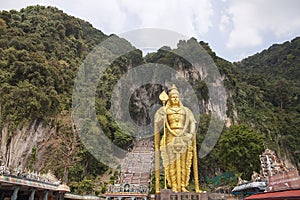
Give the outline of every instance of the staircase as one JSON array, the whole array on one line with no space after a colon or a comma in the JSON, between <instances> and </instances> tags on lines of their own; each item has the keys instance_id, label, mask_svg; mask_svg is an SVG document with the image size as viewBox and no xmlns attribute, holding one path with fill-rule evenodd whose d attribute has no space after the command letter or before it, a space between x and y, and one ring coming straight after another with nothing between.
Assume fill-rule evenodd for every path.
<instances>
[{"instance_id":1,"label":"staircase","mask_svg":"<svg viewBox=\"0 0 300 200\"><path fill-rule=\"evenodd\" d=\"M131 152L128 152L128 153L121 166L120 177L120 184L131 184L147 186L148 188L150 181L150 176L152 172L153 168L154 156L154 146L152 141L149 137L145 139L141 139L135 142L134 146Z\"/></svg>"}]
</instances>

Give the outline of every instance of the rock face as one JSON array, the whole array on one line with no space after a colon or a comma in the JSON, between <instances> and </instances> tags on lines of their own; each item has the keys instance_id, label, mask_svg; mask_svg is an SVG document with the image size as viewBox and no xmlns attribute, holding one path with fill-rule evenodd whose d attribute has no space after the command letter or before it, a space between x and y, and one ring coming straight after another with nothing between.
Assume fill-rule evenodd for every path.
<instances>
[{"instance_id":1,"label":"rock face","mask_svg":"<svg viewBox=\"0 0 300 200\"><path fill-rule=\"evenodd\" d=\"M227 94L225 90L219 94L214 94L209 87L220 88L224 88L223 83L224 77L220 76L219 79L215 79L210 86L206 85L208 76L208 69L202 64L198 64L194 67L188 67L180 61L176 61L176 70L169 76L167 82L157 83L156 80L167 80L163 76L165 73L158 64L149 64L153 68L158 67L157 73L148 73L149 77L143 77L135 76L134 72L131 74L126 83L130 89L124 91L124 85L120 86L116 85L115 97L112 98L114 118L123 122L133 122L138 128L143 127L143 132L152 133L153 115L161 103L158 97L164 88L160 85L165 85L170 88L173 83L180 89L180 93L183 99L184 105L190 108L199 118L199 114L214 112L216 116L223 121L227 121L227 125L232 124L225 114L226 110L226 102L222 104L212 99L211 96L214 95L221 99L227 99ZM27 123L20 128L14 131L9 131L5 123L1 131L1 142L0 153L4 162L12 169L16 168L20 164L27 167L33 155L36 159L35 168L40 170L44 168L47 156L47 148L58 133L58 128L51 123L46 124L40 120L36 120L31 123ZM137 77L144 80L145 84L139 84L133 77ZM129 97L123 101L118 101L118 99L123 99L124 95ZM190 98L190 94L195 94L194 98ZM129 90L135 87L135 90ZM181 85L182 82L187 83Z\"/></svg>"},{"instance_id":2,"label":"rock face","mask_svg":"<svg viewBox=\"0 0 300 200\"><path fill-rule=\"evenodd\" d=\"M205 90L201 90L199 85L202 84L202 87L207 87L205 80L207 77L206 69L200 65L195 67L184 67L182 63L178 63L178 68L175 73L170 73L171 75L163 84L167 87L171 87L173 83L179 88L182 99L185 105L194 111L196 115L205 113L214 112L216 116L223 121L227 121L229 126L231 124L225 113L226 113L226 103L227 93L225 90L223 83L224 77L219 75L219 80L215 80L208 88L208 94L205 93ZM158 69L153 71L150 77L142 78L145 84L144 85L137 83L141 80L135 80L131 77L129 77L126 83L130 88L124 90L124 84L121 86L116 86L115 96L111 99L117 99L113 104L113 110L116 119L126 119L130 117L137 125L150 125L153 119L153 116L159 105L161 103L158 97L162 90L166 90L168 89L161 86L160 78L155 75L160 74L165 71ZM153 64L152 69L159 66ZM128 108L131 116L128 116L127 109ZM137 89L133 91L129 91L133 88ZM129 92L131 97L127 97ZM211 87L215 90L210 91ZM214 99L210 98L215 95ZM118 99L126 99L122 100L118 101ZM128 107L128 99L130 102ZM195 96L191 97L190 98L191 94ZM143 85L140 88L139 85ZM217 91L218 93L213 93Z\"/></svg>"},{"instance_id":3,"label":"rock face","mask_svg":"<svg viewBox=\"0 0 300 200\"><path fill-rule=\"evenodd\" d=\"M52 139L50 138L56 134L56 128L50 124L44 125L42 124L41 120L36 120L32 123L26 123L23 127L12 132L8 130L7 125L4 125L1 131L1 144L0 153L2 157L2 161L11 169L15 169L20 163L24 166L28 166L28 163L32 154L33 154L32 150L36 149L36 153L35 156L36 160L43 160L44 153L46 152L47 146L47 142ZM38 163L39 167L37 168L42 168L42 163Z\"/></svg>"}]
</instances>

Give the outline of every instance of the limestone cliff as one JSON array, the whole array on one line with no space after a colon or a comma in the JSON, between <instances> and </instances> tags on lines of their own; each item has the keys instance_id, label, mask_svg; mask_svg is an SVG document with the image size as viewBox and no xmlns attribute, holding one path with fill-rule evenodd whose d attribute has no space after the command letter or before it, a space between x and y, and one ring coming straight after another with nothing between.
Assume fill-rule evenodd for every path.
<instances>
[{"instance_id":1,"label":"limestone cliff","mask_svg":"<svg viewBox=\"0 0 300 200\"><path fill-rule=\"evenodd\" d=\"M43 167L43 163L40 161L44 161L43 157L49 147L49 141L53 139L56 134L56 127L51 124L52 123L45 124L40 120L36 120L31 123L25 123L22 127L12 131L8 129L7 125L5 123L1 131L1 145L0 152L2 159L10 169L15 169L20 163L24 166L28 166L32 154L36 154L32 156L34 156L36 160L36 170L40 171Z\"/></svg>"}]
</instances>

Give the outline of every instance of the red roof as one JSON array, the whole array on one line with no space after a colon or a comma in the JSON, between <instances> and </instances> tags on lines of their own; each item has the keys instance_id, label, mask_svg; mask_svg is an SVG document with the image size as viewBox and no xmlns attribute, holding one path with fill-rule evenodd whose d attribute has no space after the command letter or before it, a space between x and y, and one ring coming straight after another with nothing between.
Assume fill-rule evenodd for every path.
<instances>
[{"instance_id":1,"label":"red roof","mask_svg":"<svg viewBox=\"0 0 300 200\"><path fill-rule=\"evenodd\" d=\"M298 190L288 190L284 191L268 192L255 194L250 196L244 199L247 200L264 199L296 199L300 199L300 189L296 189Z\"/></svg>"}]
</instances>

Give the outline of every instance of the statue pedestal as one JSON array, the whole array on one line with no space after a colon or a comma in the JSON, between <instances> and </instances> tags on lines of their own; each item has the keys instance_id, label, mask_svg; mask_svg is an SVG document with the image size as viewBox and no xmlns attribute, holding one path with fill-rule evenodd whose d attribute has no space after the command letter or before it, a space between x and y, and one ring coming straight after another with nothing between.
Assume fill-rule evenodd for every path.
<instances>
[{"instance_id":1,"label":"statue pedestal","mask_svg":"<svg viewBox=\"0 0 300 200\"><path fill-rule=\"evenodd\" d=\"M172 190L168 189L161 190L161 193L155 195L155 200L208 200L208 194L204 192L200 193L192 192L172 192Z\"/></svg>"}]
</instances>

